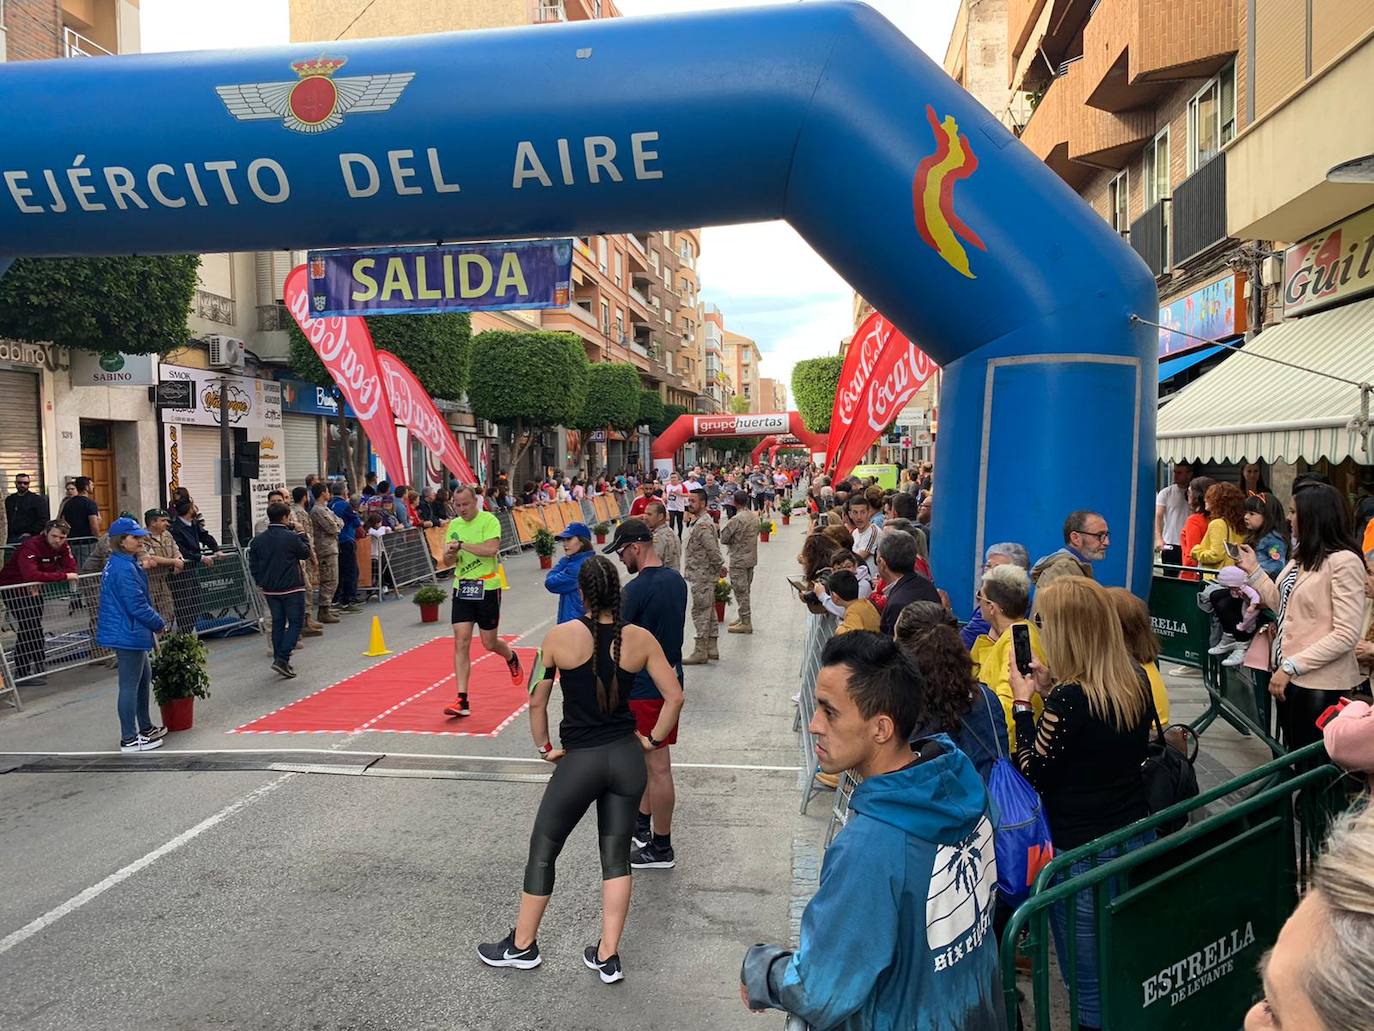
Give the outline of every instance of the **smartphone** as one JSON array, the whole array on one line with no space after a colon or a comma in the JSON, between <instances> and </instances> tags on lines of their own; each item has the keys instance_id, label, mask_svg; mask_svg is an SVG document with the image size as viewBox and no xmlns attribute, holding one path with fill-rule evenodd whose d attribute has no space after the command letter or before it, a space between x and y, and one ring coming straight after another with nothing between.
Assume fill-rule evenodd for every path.
<instances>
[{"instance_id":1,"label":"smartphone","mask_svg":"<svg viewBox=\"0 0 1374 1031\"><path fill-rule=\"evenodd\" d=\"M1031 676L1033 657L1028 624L1018 623L1011 627L1015 661L1018 669L1023 676Z\"/></svg>"},{"instance_id":2,"label":"smartphone","mask_svg":"<svg viewBox=\"0 0 1374 1031\"><path fill-rule=\"evenodd\" d=\"M1224 547L1226 552L1233 560L1238 559L1240 554L1238 546L1229 542L1225 542Z\"/></svg>"}]
</instances>

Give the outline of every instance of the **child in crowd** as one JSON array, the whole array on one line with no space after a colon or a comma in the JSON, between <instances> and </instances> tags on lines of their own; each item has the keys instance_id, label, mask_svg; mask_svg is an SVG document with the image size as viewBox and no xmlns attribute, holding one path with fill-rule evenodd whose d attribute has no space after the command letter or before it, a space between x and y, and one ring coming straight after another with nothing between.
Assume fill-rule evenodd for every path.
<instances>
[{"instance_id":1,"label":"child in crowd","mask_svg":"<svg viewBox=\"0 0 1374 1031\"><path fill-rule=\"evenodd\" d=\"M1261 607L1261 600L1257 591L1249 584L1247 574L1237 566L1228 566L1218 572L1217 585L1210 594L1213 617L1221 631L1220 641L1208 650L1211 655L1226 655L1222 666L1233 667L1241 665L1244 659L1245 651L1253 637Z\"/></svg>"},{"instance_id":2,"label":"child in crowd","mask_svg":"<svg viewBox=\"0 0 1374 1031\"><path fill-rule=\"evenodd\" d=\"M866 562L862 564L850 550L838 550L832 556L830 566L832 572L846 571L854 573L858 584L858 599L868 599L873 591L873 585ZM817 599L830 613L843 620L845 613L844 607L831 597L824 582L818 579L812 586Z\"/></svg>"},{"instance_id":3,"label":"child in crowd","mask_svg":"<svg viewBox=\"0 0 1374 1031\"><path fill-rule=\"evenodd\" d=\"M1289 543L1289 528L1283 506L1273 494L1251 495L1245 502L1245 525L1250 534L1246 542L1255 550L1257 560L1261 568L1270 578L1276 581L1288 557Z\"/></svg>"},{"instance_id":4,"label":"child in crowd","mask_svg":"<svg viewBox=\"0 0 1374 1031\"><path fill-rule=\"evenodd\" d=\"M836 630L836 634L844 634L852 631L861 630L877 633L880 628L880 617L877 609L869 600L859 598L859 586L858 579L854 572L847 570L833 571L829 579L829 592L843 608L843 618Z\"/></svg>"}]
</instances>

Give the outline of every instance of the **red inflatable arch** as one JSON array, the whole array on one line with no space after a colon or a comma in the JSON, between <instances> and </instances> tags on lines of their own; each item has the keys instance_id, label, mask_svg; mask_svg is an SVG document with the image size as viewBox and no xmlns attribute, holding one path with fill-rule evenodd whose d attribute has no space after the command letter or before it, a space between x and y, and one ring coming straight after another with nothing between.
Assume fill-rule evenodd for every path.
<instances>
[{"instance_id":1,"label":"red inflatable arch","mask_svg":"<svg viewBox=\"0 0 1374 1031\"><path fill-rule=\"evenodd\" d=\"M828 438L823 434L814 434L807 430L799 413L794 411L785 413L704 415L683 414L655 439L651 452L656 469L665 474L671 471L673 455L689 440L696 437L731 438L791 434L810 447L813 452L825 452Z\"/></svg>"}]
</instances>

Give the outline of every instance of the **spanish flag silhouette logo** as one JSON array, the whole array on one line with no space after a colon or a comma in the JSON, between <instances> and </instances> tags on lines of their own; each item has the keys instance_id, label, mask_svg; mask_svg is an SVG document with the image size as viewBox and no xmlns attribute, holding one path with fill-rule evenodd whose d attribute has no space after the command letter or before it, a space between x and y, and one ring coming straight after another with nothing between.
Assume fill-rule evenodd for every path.
<instances>
[{"instance_id":1,"label":"spanish flag silhouette logo","mask_svg":"<svg viewBox=\"0 0 1374 1031\"><path fill-rule=\"evenodd\" d=\"M936 151L918 164L913 183L913 207L916 227L922 239L952 267L970 279L976 278L971 269L968 255L959 238L983 252L987 247L979 236L959 218L954 209L953 192L956 183L969 177L978 168L978 162L966 135L961 134L954 116L948 114L941 122L932 105L926 105L926 115L934 135Z\"/></svg>"}]
</instances>

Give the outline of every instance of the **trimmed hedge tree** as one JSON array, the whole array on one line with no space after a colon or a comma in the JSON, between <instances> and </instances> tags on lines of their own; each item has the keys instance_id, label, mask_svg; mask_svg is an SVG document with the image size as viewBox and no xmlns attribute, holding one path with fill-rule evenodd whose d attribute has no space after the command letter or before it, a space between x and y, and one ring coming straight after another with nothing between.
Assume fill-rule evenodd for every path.
<instances>
[{"instance_id":1,"label":"trimmed hedge tree","mask_svg":"<svg viewBox=\"0 0 1374 1031\"><path fill-rule=\"evenodd\" d=\"M0 280L0 335L34 342L49 341L58 345L101 353L160 354L187 345L191 338L187 322L196 286L200 258L195 255L43 259L17 259Z\"/></svg>"},{"instance_id":2,"label":"trimmed hedge tree","mask_svg":"<svg viewBox=\"0 0 1374 1031\"><path fill-rule=\"evenodd\" d=\"M837 356L828 356L796 362L792 373L791 382L792 392L799 412L807 429L816 433L828 432L844 358Z\"/></svg>"},{"instance_id":3,"label":"trimmed hedge tree","mask_svg":"<svg viewBox=\"0 0 1374 1031\"><path fill-rule=\"evenodd\" d=\"M658 392L649 390L641 390L639 397L639 412L637 425L648 425L653 433L658 434L661 430L665 414L665 405Z\"/></svg>"},{"instance_id":4,"label":"trimmed hedge tree","mask_svg":"<svg viewBox=\"0 0 1374 1031\"><path fill-rule=\"evenodd\" d=\"M641 395L639 374L635 367L627 363L598 363L589 366L586 400L577 418L570 424L571 428L586 432L610 427L619 430L628 431L633 429L639 418Z\"/></svg>"},{"instance_id":5,"label":"trimmed hedge tree","mask_svg":"<svg viewBox=\"0 0 1374 1031\"><path fill-rule=\"evenodd\" d=\"M581 340L572 333L533 331L528 332L488 331L478 334L472 341L468 396L476 417L513 427L517 446L508 475L518 469L536 429L559 425L572 426L581 415L588 394L589 366Z\"/></svg>"},{"instance_id":6,"label":"trimmed hedge tree","mask_svg":"<svg viewBox=\"0 0 1374 1031\"><path fill-rule=\"evenodd\" d=\"M651 430L655 436L665 432L667 428L681 416L689 411L684 407L676 404L668 403L663 406L663 417L661 422L656 425L651 424Z\"/></svg>"}]
</instances>

